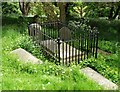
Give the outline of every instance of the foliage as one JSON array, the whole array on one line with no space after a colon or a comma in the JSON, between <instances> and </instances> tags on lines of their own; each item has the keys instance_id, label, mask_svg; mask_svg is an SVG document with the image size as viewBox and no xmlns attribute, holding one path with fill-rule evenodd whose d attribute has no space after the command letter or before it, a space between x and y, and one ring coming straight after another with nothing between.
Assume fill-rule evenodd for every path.
<instances>
[{"instance_id":1,"label":"foliage","mask_svg":"<svg viewBox=\"0 0 120 92\"><path fill-rule=\"evenodd\" d=\"M107 52L113 53L117 53L118 49L118 42L112 41L113 42L109 41L101 40L103 41L99 41L99 48Z\"/></svg>"},{"instance_id":2,"label":"foliage","mask_svg":"<svg viewBox=\"0 0 120 92\"><path fill-rule=\"evenodd\" d=\"M12 2L2 2L2 14L5 15L16 14L20 14L19 6L18 3L14 2L10 3Z\"/></svg>"},{"instance_id":3,"label":"foliage","mask_svg":"<svg viewBox=\"0 0 120 92\"><path fill-rule=\"evenodd\" d=\"M54 21L58 20L59 11L58 7L57 7L51 3L45 2L47 3L41 3L45 6L42 7L44 11L46 16L47 16L48 21Z\"/></svg>"},{"instance_id":4,"label":"foliage","mask_svg":"<svg viewBox=\"0 0 120 92\"><path fill-rule=\"evenodd\" d=\"M78 20L80 21L69 21L68 23L68 27L74 31L78 30L80 32L81 31L90 30L91 29L90 26L87 25L88 20L86 18L86 20L81 18L81 19Z\"/></svg>"},{"instance_id":5,"label":"foliage","mask_svg":"<svg viewBox=\"0 0 120 92\"><path fill-rule=\"evenodd\" d=\"M15 31L16 30L11 30L9 33L9 30L4 29L7 27L3 27L4 32L2 36L3 36L3 40L7 42L2 44L3 45L3 49L2 47L3 51L10 51L18 48L22 48L28 51L39 58L40 56L38 55L42 52L41 51L37 44L33 44L36 43L32 41L30 37L29 37L24 34L22 35Z\"/></svg>"},{"instance_id":6,"label":"foliage","mask_svg":"<svg viewBox=\"0 0 120 92\"><path fill-rule=\"evenodd\" d=\"M89 18L89 20L88 24L92 26L95 25L97 28L98 26L100 30L103 29L104 31L109 29L108 28L112 27L112 28L116 30L120 29L118 25L120 25L120 21L119 20L115 20L111 21L103 19L93 18ZM104 26L104 27L103 28L103 26Z\"/></svg>"},{"instance_id":7,"label":"foliage","mask_svg":"<svg viewBox=\"0 0 120 92\"><path fill-rule=\"evenodd\" d=\"M23 15L33 16L38 15L38 16L47 18L49 21L54 20L58 20L59 17L62 22L62 17L64 21L66 18L64 17L67 17L68 20L74 18L79 18L86 17L93 18L106 17L110 19L116 19L114 18L119 17L119 9L120 3L118 2L119 3L113 2L69 2L65 3L67 2L62 3L62 2L57 3L53 2L52 3L50 2L23 2L19 3L15 2L3 2L2 4L2 8L3 14L12 14L12 13L20 15L21 14L20 10L21 10ZM111 15L110 13L111 11Z\"/></svg>"},{"instance_id":8,"label":"foliage","mask_svg":"<svg viewBox=\"0 0 120 92\"><path fill-rule=\"evenodd\" d=\"M94 18L96 19L91 18L87 19L90 21L86 24L89 25L92 27L95 27L93 26L97 27L97 28L99 32L99 39L109 41L114 41L118 42L119 32L120 27L119 24L120 26L120 21L119 20L115 20L111 21L103 19L98 19Z\"/></svg>"},{"instance_id":9,"label":"foliage","mask_svg":"<svg viewBox=\"0 0 120 92\"><path fill-rule=\"evenodd\" d=\"M69 8L68 7L70 14L69 12L69 16L73 16L74 17L75 16L79 18L82 18L86 16L86 12L85 12L87 8L87 6L85 6L83 2L73 2L75 3L70 3Z\"/></svg>"}]
</instances>

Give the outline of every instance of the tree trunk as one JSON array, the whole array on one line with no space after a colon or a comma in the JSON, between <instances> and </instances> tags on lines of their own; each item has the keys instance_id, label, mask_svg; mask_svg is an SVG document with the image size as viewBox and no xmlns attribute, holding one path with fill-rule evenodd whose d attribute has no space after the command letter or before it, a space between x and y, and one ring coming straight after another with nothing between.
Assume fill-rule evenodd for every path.
<instances>
[{"instance_id":1,"label":"tree trunk","mask_svg":"<svg viewBox=\"0 0 120 92\"><path fill-rule=\"evenodd\" d=\"M64 2L58 2L58 6L60 10L60 21L64 23L66 22L66 11L65 13L66 9L65 11L66 3Z\"/></svg>"},{"instance_id":2,"label":"tree trunk","mask_svg":"<svg viewBox=\"0 0 120 92\"><path fill-rule=\"evenodd\" d=\"M118 14L119 16L120 7L120 3L118 4L117 5L117 9L115 11L115 8L112 3L111 6L110 13L108 18L111 20L115 19L117 16Z\"/></svg>"},{"instance_id":3,"label":"tree trunk","mask_svg":"<svg viewBox=\"0 0 120 92\"><path fill-rule=\"evenodd\" d=\"M30 8L30 2L25 2L22 0L19 1L19 6L23 16L27 16L29 12Z\"/></svg>"},{"instance_id":4,"label":"tree trunk","mask_svg":"<svg viewBox=\"0 0 120 92\"><path fill-rule=\"evenodd\" d=\"M120 9L120 5L119 5L116 11L114 17L113 15L113 19L115 19L119 13Z\"/></svg>"},{"instance_id":5,"label":"tree trunk","mask_svg":"<svg viewBox=\"0 0 120 92\"><path fill-rule=\"evenodd\" d=\"M109 17L107 17L111 20L113 17L114 6L112 6L110 10Z\"/></svg>"}]
</instances>

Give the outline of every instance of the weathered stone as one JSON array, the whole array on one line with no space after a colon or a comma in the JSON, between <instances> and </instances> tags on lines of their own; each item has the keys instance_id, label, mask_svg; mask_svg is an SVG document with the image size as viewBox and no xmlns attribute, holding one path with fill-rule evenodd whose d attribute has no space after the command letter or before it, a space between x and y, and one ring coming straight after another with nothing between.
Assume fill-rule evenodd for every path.
<instances>
[{"instance_id":1,"label":"weathered stone","mask_svg":"<svg viewBox=\"0 0 120 92\"><path fill-rule=\"evenodd\" d=\"M60 39L65 41L70 39L71 38L71 34L70 29L66 27L63 27L59 30L60 34Z\"/></svg>"},{"instance_id":2,"label":"weathered stone","mask_svg":"<svg viewBox=\"0 0 120 92\"><path fill-rule=\"evenodd\" d=\"M20 60L25 62L28 63L38 64L42 64L42 61L38 59L30 53L25 50L21 48L14 50L10 53L17 55Z\"/></svg>"},{"instance_id":3,"label":"weathered stone","mask_svg":"<svg viewBox=\"0 0 120 92\"><path fill-rule=\"evenodd\" d=\"M29 35L32 36L35 41L39 44L43 39L43 35L41 30L41 26L37 23L33 23L29 25Z\"/></svg>"},{"instance_id":4,"label":"weathered stone","mask_svg":"<svg viewBox=\"0 0 120 92\"><path fill-rule=\"evenodd\" d=\"M33 23L29 25L29 33L31 36L35 36L40 32L41 28L41 26L37 23Z\"/></svg>"},{"instance_id":5,"label":"weathered stone","mask_svg":"<svg viewBox=\"0 0 120 92\"><path fill-rule=\"evenodd\" d=\"M83 73L98 83L100 85L104 87L102 88L105 88L107 90L117 90L118 88L118 86L112 82L101 75L92 69L88 67L81 69L82 74Z\"/></svg>"},{"instance_id":6,"label":"weathered stone","mask_svg":"<svg viewBox=\"0 0 120 92\"><path fill-rule=\"evenodd\" d=\"M75 58L81 58L82 55L80 55L84 53L80 53L82 52L77 49L64 42L60 40L61 44L60 45L60 57L63 61L64 58L65 62L67 60L68 62L70 58L70 61L75 60ZM48 49L46 50L53 54L57 54L58 56L58 44L56 39L54 40L47 40L41 41L41 45L46 49Z\"/></svg>"}]
</instances>

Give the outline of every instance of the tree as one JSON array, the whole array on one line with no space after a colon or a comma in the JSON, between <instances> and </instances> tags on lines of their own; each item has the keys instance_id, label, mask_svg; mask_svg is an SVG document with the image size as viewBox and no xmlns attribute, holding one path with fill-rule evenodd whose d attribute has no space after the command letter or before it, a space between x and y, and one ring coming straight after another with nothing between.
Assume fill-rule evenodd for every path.
<instances>
[{"instance_id":1,"label":"tree","mask_svg":"<svg viewBox=\"0 0 120 92\"><path fill-rule=\"evenodd\" d=\"M76 4L75 2L75 6L73 8L76 13L78 13L78 14L80 18L84 17L86 13L85 10L87 7L86 5L85 7L83 2L77 2Z\"/></svg>"},{"instance_id":2,"label":"tree","mask_svg":"<svg viewBox=\"0 0 120 92\"><path fill-rule=\"evenodd\" d=\"M120 9L120 2L91 2L89 3L85 3L87 7L86 12L88 17L108 17L108 19L111 19L109 20L114 19L119 15Z\"/></svg>"},{"instance_id":3,"label":"tree","mask_svg":"<svg viewBox=\"0 0 120 92\"><path fill-rule=\"evenodd\" d=\"M19 0L19 6L23 16L27 16L29 12L30 8L30 2L26 2L23 0Z\"/></svg>"},{"instance_id":4,"label":"tree","mask_svg":"<svg viewBox=\"0 0 120 92\"><path fill-rule=\"evenodd\" d=\"M49 2L44 2L42 3L43 5L43 10L46 16L47 16L47 20L52 21L58 20L58 16L57 18L58 12L59 10L58 9L53 3Z\"/></svg>"},{"instance_id":5,"label":"tree","mask_svg":"<svg viewBox=\"0 0 120 92\"><path fill-rule=\"evenodd\" d=\"M111 3L110 8L110 10L108 18L111 20L116 18L117 16L118 14L119 16L120 8L120 2L118 3Z\"/></svg>"},{"instance_id":6,"label":"tree","mask_svg":"<svg viewBox=\"0 0 120 92\"><path fill-rule=\"evenodd\" d=\"M66 7L67 3L65 2L58 2L57 5L59 7L60 13L60 21L64 23L66 20Z\"/></svg>"}]
</instances>

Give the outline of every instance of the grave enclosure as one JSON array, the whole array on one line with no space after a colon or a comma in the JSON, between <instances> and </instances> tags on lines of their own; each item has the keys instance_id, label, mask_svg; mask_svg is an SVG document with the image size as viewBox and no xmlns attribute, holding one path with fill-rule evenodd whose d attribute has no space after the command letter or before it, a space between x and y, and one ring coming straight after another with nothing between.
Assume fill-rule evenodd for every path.
<instances>
[{"instance_id":1,"label":"grave enclosure","mask_svg":"<svg viewBox=\"0 0 120 92\"><path fill-rule=\"evenodd\" d=\"M43 23L39 23L41 24L36 23L32 23L28 25L28 31L29 35L33 38L33 40L37 42L47 54L53 57L55 61L66 65L69 65L71 62L80 63L82 60L87 59L92 56L96 58L97 58L98 39L98 32L95 28L91 29L84 29L84 31L78 30L79 31L74 31L71 29L66 25L60 22L45 22Z\"/></svg>"}]
</instances>

